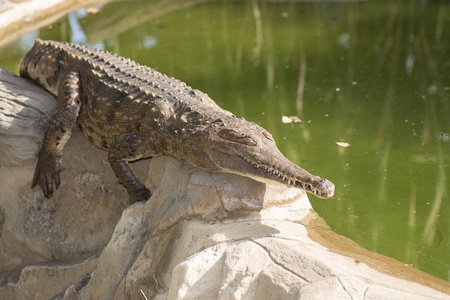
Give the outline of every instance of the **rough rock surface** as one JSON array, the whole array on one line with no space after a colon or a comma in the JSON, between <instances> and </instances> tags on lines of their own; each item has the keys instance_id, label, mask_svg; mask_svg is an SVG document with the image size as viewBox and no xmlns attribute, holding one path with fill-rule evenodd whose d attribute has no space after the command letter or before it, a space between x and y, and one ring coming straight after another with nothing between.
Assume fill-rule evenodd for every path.
<instances>
[{"instance_id":1,"label":"rough rock surface","mask_svg":"<svg viewBox=\"0 0 450 300\"><path fill-rule=\"evenodd\" d=\"M143 292L148 298L163 299L299 299L434 299L444 299L450 297L428 287L378 272L367 265L350 257L339 255L314 241L308 235L309 228L320 224L320 218L313 211L305 194L297 190L282 187L266 185L239 176L207 173L182 164L170 158L157 158L151 163L149 175L160 169L161 176L150 176L149 185L157 191L149 202L132 206L127 209L118 224L110 242L99 257L99 264L88 285L77 294L67 294L66 299L135 299ZM115 279L105 281L112 273ZM239 198L245 200L236 205Z\"/></svg>"},{"instance_id":2,"label":"rough rock surface","mask_svg":"<svg viewBox=\"0 0 450 300\"><path fill-rule=\"evenodd\" d=\"M38 147L44 132L44 123L56 106L55 98L40 88L0 68L0 227L1 231L0 242L0 286L19 280L20 272L25 266L47 263L58 261L66 271L73 264L77 269L81 258L92 257L98 254L108 242L117 222L127 204L128 195L116 178L107 162L106 153L91 146L78 130L74 130L64 155L62 181L61 187L50 200L44 198L41 191L36 188L31 190L31 180L33 175ZM91 272L87 269L74 277L70 280L80 280ZM24 282L13 289L23 290ZM0 292L0 299L15 299L2 296L3 288ZM66 288L67 284L61 281L62 286L60 292ZM51 292L42 285L42 291ZM137 166L136 170L148 169ZM140 164L146 166L149 162Z\"/></svg>"},{"instance_id":3,"label":"rough rock surface","mask_svg":"<svg viewBox=\"0 0 450 300\"><path fill-rule=\"evenodd\" d=\"M267 185L236 175L207 173L166 157L160 157L132 166L149 179L145 183L154 193L150 201L126 207L127 196L106 161L106 153L95 148L75 130L64 154L62 181L60 189L51 200L44 199L39 189L30 190L31 181L38 144L43 134L42 120L55 108L53 98L25 81L4 72L0 72L0 209L0 299L139 299L190 299L320 299L450 299L448 283L388 258L365 250L345 238L333 233L312 209L306 195L299 190Z\"/></svg>"}]
</instances>

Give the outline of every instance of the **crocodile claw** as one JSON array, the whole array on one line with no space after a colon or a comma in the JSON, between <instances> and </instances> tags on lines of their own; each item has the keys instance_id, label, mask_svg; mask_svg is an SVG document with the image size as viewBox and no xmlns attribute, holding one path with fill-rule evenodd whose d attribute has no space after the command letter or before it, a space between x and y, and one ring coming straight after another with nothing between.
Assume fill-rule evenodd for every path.
<instances>
[{"instance_id":1,"label":"crocodile claw","mask_svg":"<svg viewBox=\"0 0 450 300\"><path fill-rule=\"evenodd\" d=\"M60 179L60 170L61 172L60 163L58 158L47 158L43 159L39 158L35 171L32 183L32 189L38 184L42 190L45 197L50 198L53 194L55 187L55 190L59 188L61 180Z\"/></svg>"}]
</instances>

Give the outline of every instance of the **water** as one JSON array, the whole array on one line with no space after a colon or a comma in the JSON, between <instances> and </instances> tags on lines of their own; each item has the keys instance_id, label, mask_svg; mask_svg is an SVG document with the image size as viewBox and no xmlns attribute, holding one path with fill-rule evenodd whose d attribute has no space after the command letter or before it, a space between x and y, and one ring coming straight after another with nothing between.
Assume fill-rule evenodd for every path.
<instances>
[{"instance_id":1,"label":"water","mask_svg":"<svg viewBox=\"0 0 450 300\"><path fill-rule=\"evenodd\" d=\"M222 107L261 125L273 134L282 152L290 159L313 173L331 179L336 185L336 195L330 201L309 196L313 207L328 223L334 231L348 237L370 250L390 256L443 279L450 280L449 206L450 98L450 5L444 1L392 1L337 3L187 1L183 6L175 1L125 1L106 4L98 15L88 15L83 11L72 12L66 19L28 35L0 51L0 66L17 73L19 60L33 42L33 36L49 39L82 43L112 51L180 79L207 93ZM283 116L299 116L303 123L286 124L281 121Z\"/></svg>"}]
</instances>

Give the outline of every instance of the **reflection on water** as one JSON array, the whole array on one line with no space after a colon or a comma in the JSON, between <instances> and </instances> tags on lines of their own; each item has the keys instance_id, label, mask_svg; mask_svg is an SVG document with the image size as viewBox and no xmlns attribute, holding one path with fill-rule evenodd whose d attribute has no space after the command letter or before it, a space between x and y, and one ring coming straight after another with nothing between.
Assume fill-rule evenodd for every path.
<instances>
[{"instance_id":1,"label":"reflection on water","mask_svg":"<svg viewBox=\"0 0 450 300\"><path fill-rule=\"evenodd\" d=\"M186 1L181 4L177 1L127 1L106 4L98 15L86 15L82 12L74 12L69 17L37 33L41 38L80 42L113 51L185 81L190 85L206 92L220 105L238 115L259 123L273 134L280 148L285 155L311 172L330 179L336 184L336 196L331 200L323 200L310 196L313 206L335 231L352 239L368 249L391 256L444 279L450 279L449 208L449 185L450 79L449 53L450 49L450 5L442 1L335 3L262 2ZM17 73L19 59L33 41L29 35L1 51L0 66ZM284 124L281 116L297 116L304 122Z\"/></svg>"}]
</instances>

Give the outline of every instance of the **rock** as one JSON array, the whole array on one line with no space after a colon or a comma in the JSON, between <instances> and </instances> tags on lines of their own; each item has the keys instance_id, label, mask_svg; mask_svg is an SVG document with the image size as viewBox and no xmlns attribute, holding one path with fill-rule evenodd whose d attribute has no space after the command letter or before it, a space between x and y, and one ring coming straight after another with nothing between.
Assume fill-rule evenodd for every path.
<instances>
[{"instance_id":1,"label":"rock","mask_svg":"<svg viewBox=\"0 0 450 300\"><path fill-rule=\"evenodd\" d=\"M33 265L24 267L21 271L17 282L10 282L4 287L0 287L0 295L1 299L51 299L63 291L74 282L81 281L86 278L89 278L89 274L93 272L97 264L97 260L94 256L87 258L81 258L79 262L63 263L61 262L57 265Z\"/></svg>"},{"instance_id":2,"label":"rock","mask_svg":"<svg viewBox=\"0 0 450 300\"><path fill-rule=\"evenodd\" d=\"M106 161L106 153L95 148L75 129L64 153L62 185L52 199L44 199L40 190L30 188L34 165L34 157L43 134L41 122L53 109L54 99L37 89L32 96L24 92L33 88L22 79L6 74L10 82L24 88L14 90L5 80L5 72L0 72L1 91L8 91L0 95L0 187L4 196L0 197L1 242L0 247L0 299L146 299L252 299L440 299L448 299L449 283L409 267L393 259L367 251L344 237L335 234L313 210L305 193L297 189L268 185L233 174L208 173L183 164L169 157L157 157L134 165L154 194L147 203L137 203L126 208L127 196ZM26 151L9 151L6 145L12 141Z\"/></svg>"},{"instance_id":3,"label":"rock","mask_svg":"<svg viewBox=\"0 0 450 300\"><path fill-rule=\"evenodd\" d=\"M163 299L299 299L339 299L358 298L363 294L365 299L445 299L449 296L419 283L397 278L377 270L355 258L335 253L310 238L311 232L317 230L326 230L331 233L322 220L312 210L306 194L298 190L249 182L237 175L215 174L204 172L182 164L172 158L153 158L150 169L164 170L163 176L149 176L149 182L156 187L154 195L145 205L138 204L126 209L110 241L127 239L127 243L122 243L122 250L111 242L103 251L99 258L99 264L107 268L97 268L88 284L76 297L67 299L139 299L143 292L148 298ZM401 265L404 272L414 274L414 277L434 281L441 290L449 287L447 283L386 257L375 254L378 262L391 267L391 271ZM335 234L334 243L362 251L367 251ZM235 203L238 193L247 196L241 204L228 209L227 200ZM214 193L210 191L229 191L230 182L234 184L232 192ZM118 270L125 271L118 275ZM190 197L195 192L196 197Z\"/></svg>"},{"instance_id":4,"label":"rock","mask_svg":"<svg viewBox=\"0 0 450 300\"><path fill-rule=\"evenodd\" d=\"M107 154L91 145L76 127L64 152L62 179L61 187L50 200L43 197L39 188L31 189L31 181L33 176L38 148L43 136L45 122L56 107L56 99L41 88L0 68L0 192L0 227L1 231L0 254L0 285L13 284L19 280L21 270L28 266L58 262L64 264L88 256L99 254L107 243L123 211L128 204L128 194L118 182L107 161ZM137 171L147 169L148 161L134 167ZM0 288L0 299L12 299L1 297L4 290ZM77 282L75 275L71 284ZM89 274L93 271L89 269L85 273Z\"/></svg>"},{"instance_id":5,"label":"rock","mask_svg":"<svg viewBox=\"0 0 450 300\"><path fill-rule=\"evenodd\" d=\"M15 75L2 69L0 69L0 154L0 165L6 167L23 166L36 160L36 151L43 133L45 120L48 119L56 107L56 103L53 96L38 86L19 78Z\"/></svg>"}]
</instances>

